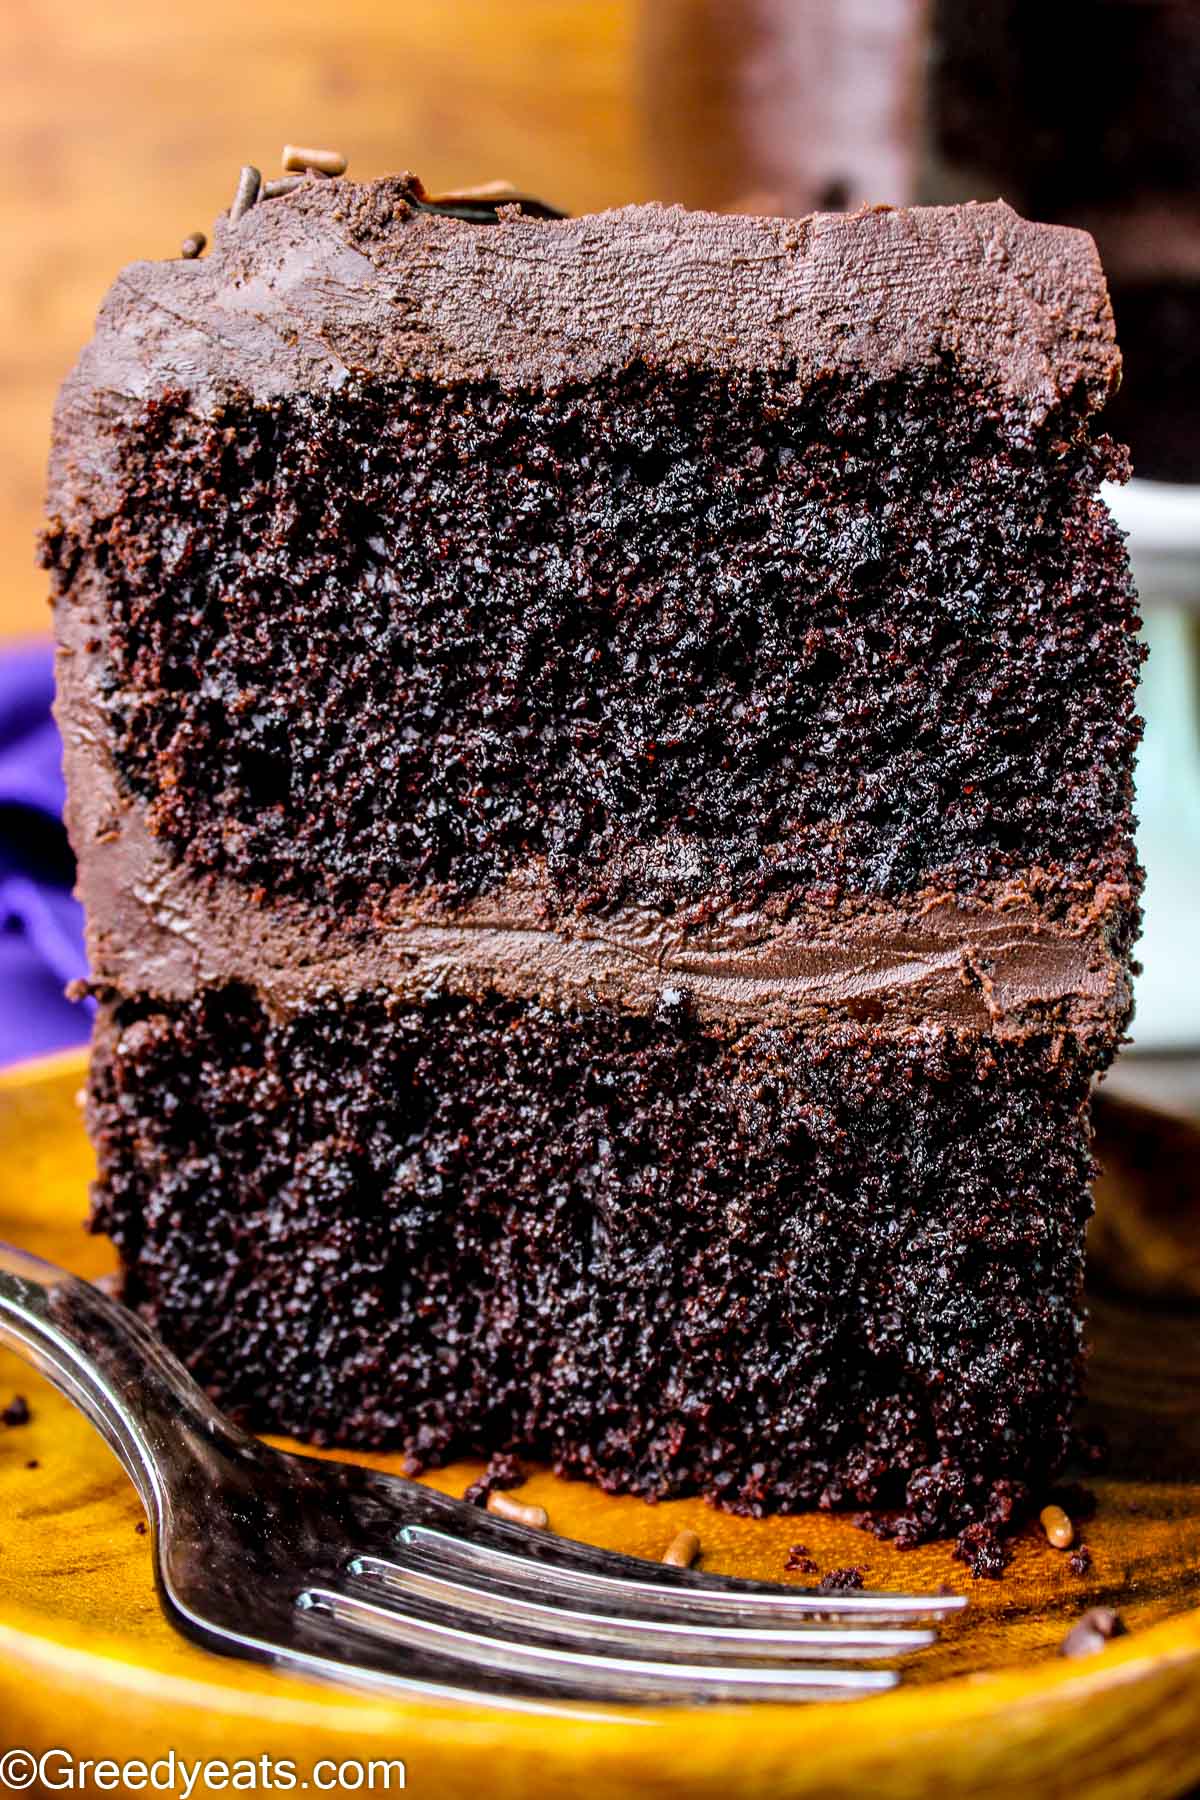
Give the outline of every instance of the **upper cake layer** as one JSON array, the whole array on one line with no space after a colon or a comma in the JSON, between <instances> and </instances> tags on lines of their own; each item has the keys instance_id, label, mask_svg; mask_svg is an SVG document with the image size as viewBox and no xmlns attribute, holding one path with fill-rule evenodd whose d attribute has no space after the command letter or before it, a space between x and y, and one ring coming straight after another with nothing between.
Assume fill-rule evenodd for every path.
<instances>
[{"instance_id":1,"label":"upper cake layer","mask_svg":"<svg viewBox=\"0 0 1200 1800\"><path fill-rule=\"evenodd\" d=\"M1024 224L1004 205L778 221L641 208L563 223L512 217L486 227L410 213L411 183L312 184L222 227L210 260L135 266L120 279L58 409L48 542L64 649L60 704L97 974L127 980L127 948L151 944L171 982L218 917L230 946L263 944L262 915L325 946L303 964L357 955L352 934L418 916L554 935L582 916L669 918L684 961L698 953L736 1012L746 979L836 1004L827 946L845 916L882 972L911 959L910 996L945 978L951 1012L966 969L984 1019L990 982L1121 1019L1136 880L1130 814L1137 653L1125 553L1095 488L1122 460L1092 424L1119 371L1102 277L1086 236ZM640 950L626 923L596 939ZM755 963L729 965L730 930Z\"/></svg>"}]
</instances>

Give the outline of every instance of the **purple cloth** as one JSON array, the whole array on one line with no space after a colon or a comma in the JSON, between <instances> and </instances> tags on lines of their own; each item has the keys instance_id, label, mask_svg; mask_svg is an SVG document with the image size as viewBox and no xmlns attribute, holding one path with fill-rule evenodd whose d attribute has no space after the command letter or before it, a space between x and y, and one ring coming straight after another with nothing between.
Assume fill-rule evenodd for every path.
<instances>
[{"instance_id":1,"label":"purple cloth","mask_svg":"<svg viewBox=\"0 0 1200 1800\"><path fill-rule=\"evenodd\" d=\"M89 1007L68 1002L63 991L67 982L86 973L82 912L71 892L75 871L62 820L64 796L60 739L50 711L53 694L53 656L49 645L36 643L0 651L0 1064L42 1054L85 1040L89 1027Z\"/></svg>"}]
</instances>

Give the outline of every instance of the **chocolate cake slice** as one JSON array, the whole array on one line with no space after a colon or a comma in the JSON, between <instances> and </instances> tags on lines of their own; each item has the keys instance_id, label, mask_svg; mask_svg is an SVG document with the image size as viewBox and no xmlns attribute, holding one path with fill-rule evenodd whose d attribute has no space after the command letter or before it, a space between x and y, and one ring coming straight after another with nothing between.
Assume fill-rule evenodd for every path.
<instances>
[{"instance_id":1,"label":"chocolate cake slice","mask_svg":"<svg viewBox=\"0 0 1200 1800\"><path fill-rule=\"evenodd\" d=\"M1003 204L776 220L637 207L563 222L500 206L493 222L437 215L410 178L304 183L219 226L210 257L133 266L119 278L57 409L47 546L61 643L59 704L98 1008L88 1114L99 1160L94 1221L120 1248L128 1296L228 1409L315 1441L405 1448L420 1462L508 1449L646 1496L698 1491L739 1510L853 1505L905 1540L1016 1512L1066 1454L1081 1375L1081 1264L1092 1177L1087 1094L1125 1027L1139 878L1131 837L1136 611L1121 540L1096 492L1125 462L1097 422L1120 368L1095 248L1083 233L1025 223Z\"/></svg>"}]
</instances>

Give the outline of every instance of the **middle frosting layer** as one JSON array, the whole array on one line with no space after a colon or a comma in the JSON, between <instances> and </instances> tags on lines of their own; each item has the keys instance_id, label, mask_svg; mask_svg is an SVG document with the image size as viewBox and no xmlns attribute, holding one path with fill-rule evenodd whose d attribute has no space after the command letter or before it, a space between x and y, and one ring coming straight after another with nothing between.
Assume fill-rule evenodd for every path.
<instances>
[{"instance_id":1,"label":"middle frosting layer","mask_svg":"<svg viewBox=\"0 0 1200 1800\"><path fill-rule=\"evenodd\" d=\"M489 990L550 1004L604 1004L640 1011L684 993L700 1015L725 1024L776 1025L849 1016L899 1028L929 1023L1010 1036L1037 1029L1109 1030L1128 1008L1128 985L1120 960L1104 943L1103 911L1076 922L1051 919L1029 898L1013 892L986 901L931 894L904 904L798 915L781 921L727 912L699 931L630 907L604 919L551 920L535 877L454 912L440 912L428 902L399 901L379 914L348 920L296 902L255 903L238 885L217 877L197 878L174 863L131 807L108 842L95 846L81 888L95 926L90 947L95 980L125 991L178 999L207 984L240 983L255 990L272 1013L287 1014L322 993L379 988L417 999L435 988L473 994Z\"/></svg>"}]
</instances>

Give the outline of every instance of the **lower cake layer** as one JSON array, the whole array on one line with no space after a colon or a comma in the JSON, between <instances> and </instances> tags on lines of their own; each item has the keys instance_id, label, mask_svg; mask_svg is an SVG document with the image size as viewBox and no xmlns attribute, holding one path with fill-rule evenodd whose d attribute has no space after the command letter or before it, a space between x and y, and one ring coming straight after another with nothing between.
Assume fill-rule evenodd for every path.
<instances>
[{"instance_id":1,"label":"lower cake layer","mask_svg":"<svg viewBox=\"0 0 1200 1800\"><path fill-rule=\"evenodd\" d=\"M905 1542L1021 1511L1065 1458L1080 1381L1082 1246L1090 1202L1088 1091L1099 1053L1067 1033L1008 1043L947 1028L716 1029L671 990L653 1013L547 1008L529 1001L433 992L418 1006L377 991L335 996L273 1021L246 987L220 987L171 1004L101 990L89 1116L99 1155L94 1224L114 1238L126 1266L126 1293L219 1401L249 1423L320 1442L403 1447L424 1465L462 1454L521 1449L609 1487L662 1497L696 1490L737 1511L856 1506Z\"/></svg>"}]
</instances>

